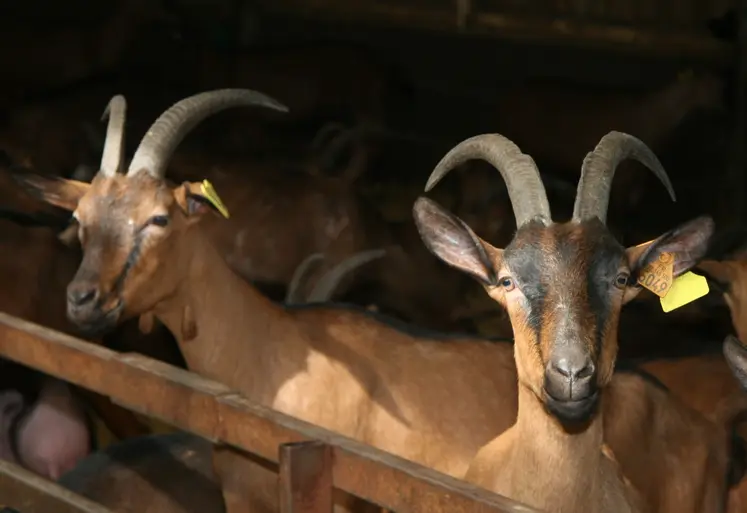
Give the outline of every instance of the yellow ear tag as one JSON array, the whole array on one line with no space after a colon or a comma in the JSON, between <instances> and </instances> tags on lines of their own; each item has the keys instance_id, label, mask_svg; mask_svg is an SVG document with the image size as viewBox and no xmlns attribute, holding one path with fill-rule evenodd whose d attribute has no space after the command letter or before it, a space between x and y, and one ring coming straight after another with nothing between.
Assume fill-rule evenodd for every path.
<instances>
[{"instance_id":1,"label":"yellow ear tag","mask_svg":"<svg viewBox=\"0 0 747 513\"><path fill-rule=\"evenodd\" d=\"M662 253L656 261L651 263L640 272L638 278L638 284L654 293L662 298L666 296L672 286L673 280L673 274L674 256L669 253Z\"/></svg>"},{"instance_id":2,"label":"yellow ear tag","mask_svg":"<svg viewBox=\"0 0 747 513\"><path fill-rule=\"evenodd\" d=\"M659 298L664 312L669 312L708 294L709 290L708 284L705 277L690 272L686 272L675 280L665 297Z\"/></svg>"},{"instance_id":3,"label":"yellow ear tag","mask_svg":"<svg viewBox=\"0 0 747 513\"><path fill-rule=\"evenodd\" d=\"M201 192L204 197L209 200L214 207L226 218L230 217L229 213L226 207L221 200L218 195L211 183L206 179L201 183Z\"/></svg>"}]
</instances>

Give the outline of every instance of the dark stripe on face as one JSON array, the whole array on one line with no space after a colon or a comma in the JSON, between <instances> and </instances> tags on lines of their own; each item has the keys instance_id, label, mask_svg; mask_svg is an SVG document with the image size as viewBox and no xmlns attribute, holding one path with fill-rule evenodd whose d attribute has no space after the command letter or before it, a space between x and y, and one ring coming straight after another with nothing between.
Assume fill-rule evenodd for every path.
<instances>
[{"instance_id":1,"label":"dark stripe on face","mask_svg":"<svg viewBox=\"0 0 747 513\"><path fill-rule=\"evenodd\" d=\"M602 347L604 329L609 318L612 308L610 293L615 286L615 281L625 252L618 242L611 237L600 234L591 248L590 257L592 258L587 271L587 290L589 306L595 317L595 348L598 356Z\"/></svg>"},{"instance_id":2,"label":"dark stripe on face","mask_svg":"<svg viewBox=\"0 0 747 513\"><path fill-rule=\"evenodd\" d=\"M547 283L542 271L546 259L540 242L540 238L543 232L541 228L529 225L518 233L513 242L506 248L504 255L506 266L510 269L517 286L519 286L528 303L527 324L534 332L539 344L540 334L547 292Z\"/></svg>"},{"instance_id":3,"label":"dark stripe on face","mask_svg":"<svg viewBox=\"0 0 747 513\"><path fill-rule=\"evenodd\" d=\"M128 274L139 258L141 253L141 247L143 239L143 230L149 225L147 224L138 228L135 233L133 247L129 253L122 269L116 280L112 289L112 293L120 293Z\"/></svg>"}]
</instances>

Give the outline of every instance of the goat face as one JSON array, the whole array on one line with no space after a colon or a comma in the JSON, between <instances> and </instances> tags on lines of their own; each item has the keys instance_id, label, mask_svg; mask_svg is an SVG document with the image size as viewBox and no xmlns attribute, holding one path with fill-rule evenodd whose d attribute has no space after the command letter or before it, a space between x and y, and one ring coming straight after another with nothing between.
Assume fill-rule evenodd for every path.
<instances>
[{"instance_id":1,"label":"goat face","mask_svg":"<svg viewBox=\"0 0 747 513\"><path fill-rule=\"evenodd\" d=\"M149 311L178 287L180 273L188 263L187 252L180 252L178 241L188 236L189 230L208 208L209 202L198 193L199 185L186 183L172 190L165 182L146 173L128 176L119 174L109 177L98 174L90 184L68 180L34 180L34 185L48 201L53 197L56 204L71 209L78 226L78 235L83 251L83 259L77 272L67 289L67 312L70 320L88 333L100 333L133 316Z\"/></svg>"},{"instance_id":2,"label":"goat face","mask_svg":"<svg viewBox=\"0 0 747 513\"><path fill-rule=\"evenodd\" d=\"M646 244L624 249L607 229L597 206L590 216L584 210L584 201L578 202L572 221L560 224L552 222L541 181L532 161L505 138L478 136L457 146L433 172L436 177L455 162L454 152L465 151L472 158L488 156L504 174L512 165L516 174L506 179L517 219L518 231L505 249L498 249L481 239L461 220L427 198L419 197L414 206L415 221L425 245L444 262L473 276L481 282L490 296L507 309L514 330L516 363L520 384L531 390L551 414L564 423L588 421L597 408L599 391L610 382L617 353L617 326L622 305L636 296L641 289L637 282L637 273L665 253L674 256L673 273L677 277L694 266L704 253L713 230L711 218L698 218ZM600 195L585 194L586 185L580 184L579 197L599 201ZM643 144L635 139L635 149L640 152Z\"/></svg>"},{"instance_id":3,"label":"goat face","mask_svg":"<svg viewBox=\"0 0 747 513\"><path fill-rule=\"evenodd\" d=\"M67 292L68 318L84 330L98 332L109 329L122 320L151 311L157 304L176 290L189 264L190 244L200 243L188 235L201 214L215 207L202 193L200 184L185 183L173 189L167 185L164 176L168 159L188 131L205 117L230 107L257 105L283 111L287 109L276 101L256 91L235 89L225 89L198 94L176 103L155 121L139 145L126 174L121 173L126 103L122 96L114 96L105 113L110 117L100 170L90 184L71 180L51 180L27 174L19 176L21 183L48 202L71 211L79 227L78 234L83 250L83 260Z\"/></svg>"},{"instance_id":4,"label":"goat face","mask_svg":"<svg viewBox=\"0 0 747 513\"><path fill-rule=\"evenodd\" d=\"M617 350L617 317L631 272L624 250L597 219L575 224L563 224L546 227L539 223L529 223L522 228L505 250L501 262L493 262L498 286L489 290L490 295L507 308L519 342L516 348L517 362L530 387L544 402L549 410L561 419L580 420L588 418L596 408L599 388L607 384L611 375Z\"/></svg>"}]
</instances>

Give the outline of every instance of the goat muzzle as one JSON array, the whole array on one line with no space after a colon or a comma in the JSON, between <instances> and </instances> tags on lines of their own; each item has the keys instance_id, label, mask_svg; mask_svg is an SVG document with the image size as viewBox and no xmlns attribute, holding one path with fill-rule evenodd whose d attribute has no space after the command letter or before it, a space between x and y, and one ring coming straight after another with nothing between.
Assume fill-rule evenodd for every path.
<instances>
[{"instance_id":1,"label":"goat muzzle","mask_svg":"<svg viewBox=\"0 0 747 513\"><path fill-rule=\"evenodd\" d=\"M98 284L86 281L74 281L69 284L67 291L67 318L87 335L99 335L112 329L118 323L123 307L123 302L119 299L112 301L103 301Z\"/></svg>"},{"instance_id":2,"label":"goat muzzle","mask_svg":"<svg viewBox=\"0 0 747 513\"><path fill-rule=\"evenodd\" d=\"M544 379L544 402L549 411L562 422L582 422L588 420L595 412L598 401L598 392L595 366L591 359L584 355L572 353L567 355L558 355L550 360L545 370Z\"/></svg>"}]
</instances>

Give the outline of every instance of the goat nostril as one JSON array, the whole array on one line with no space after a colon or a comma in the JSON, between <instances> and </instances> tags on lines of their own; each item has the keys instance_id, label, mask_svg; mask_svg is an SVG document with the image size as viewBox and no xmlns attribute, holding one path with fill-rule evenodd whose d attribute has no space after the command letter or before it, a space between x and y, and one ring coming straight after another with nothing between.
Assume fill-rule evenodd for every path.
<instances>
[{"instance_id":1,"label":"goat nostril","mask_svg":"<svg viewBox=\"0 0 747 513\"><path fill-rule=\"evenodd\" d=\"M578 380L587 378L593 375L595 370L594 364L590 361L580 362L575 362L569 359L562 358L552 363L553 370L564 377L574 380Z\"/></svg>"},{"instance_id":2,"label":"goat nostril","mask_svg":"<svg viewBox=\"0 0 747 513\"><path fill-rule=\"evenodd\" d=\"M76 306L82 306L96 299L97 295L97 288L83 288L79 289L77 288L69 291L68 296L68 301Z\"/></svg>"},{"instance_id":3,"label":"goat nostril","mask_svg":"<svg viewBox=\"0 0 747 513\"><path fill-rule=\"evenodd\" d=\"M590 362L578 371L576 375L576 379L583 379L591 377L595 371L595 366Z\"/></svg>"}]
</instances>

